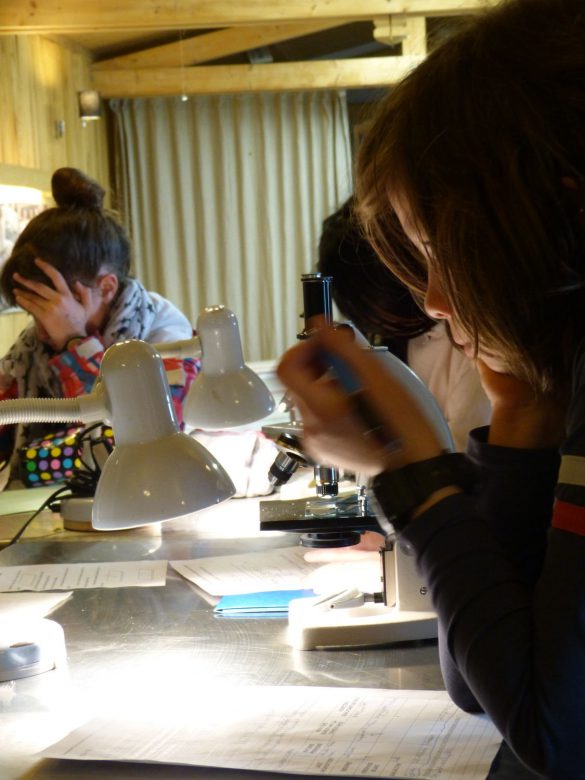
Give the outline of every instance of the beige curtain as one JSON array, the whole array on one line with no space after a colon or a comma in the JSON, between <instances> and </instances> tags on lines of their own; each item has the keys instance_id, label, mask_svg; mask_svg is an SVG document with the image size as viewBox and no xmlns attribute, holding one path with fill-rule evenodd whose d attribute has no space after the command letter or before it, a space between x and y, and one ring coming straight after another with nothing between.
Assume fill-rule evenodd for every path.
<instances>
[{"instance_id":1,"label":"beige curtain","mask_svg":"<svg viewBox=\"0 0 585 780\"><path fill-rule=\"evenodd\" d=\"M234 311L239 319L245 356L249 360L274 359L296 339L302 310L301 274L314 269L322 220L339 206L351 191L351 153L345 94L341 92L315 92L192 97L184 103L178 98L142 99L114 102L118 150L119 189L123 194L123 210L133 239L136 276L147 286L174 301L194 323L202 307L222 303Z\"/></svg>"}]
</instances>

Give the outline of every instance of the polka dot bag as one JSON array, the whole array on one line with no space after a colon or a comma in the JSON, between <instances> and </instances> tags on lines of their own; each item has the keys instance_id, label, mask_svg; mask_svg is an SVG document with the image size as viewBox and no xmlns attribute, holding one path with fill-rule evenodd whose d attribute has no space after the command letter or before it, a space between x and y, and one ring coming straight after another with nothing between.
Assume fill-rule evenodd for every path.
<instances>
[{"instance_id":1,"label":"polka dot bag","mask_svg":"<svg viewBox=\"0 0 585 780\"><path fill-rule=\"evenodd\" d=\"M19 478L26 487L36 487L65 482L74 477L76 471L80 470L83 465L81 457L82 445L81 435L85 432L85 427L71 427L66 430L46 435L44 438L35 440L26 446L21 448L19 452ZM111 429L104 427L102 433L113 444L113 435Z\"/></svg>"}]
</instances>

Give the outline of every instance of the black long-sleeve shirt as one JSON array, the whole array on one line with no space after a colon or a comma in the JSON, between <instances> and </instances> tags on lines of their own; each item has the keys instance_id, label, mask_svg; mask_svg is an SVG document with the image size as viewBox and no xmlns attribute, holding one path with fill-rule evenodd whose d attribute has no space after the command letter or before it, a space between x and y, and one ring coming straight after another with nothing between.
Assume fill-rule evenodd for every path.
<instances>
[{"instance_id":1,"label":"black long-sleeve shirt","mask_svg":"<svg viewBox=\"0 0 585 780\"><path fill-rule=\"evenodd\" d=\"M439 618L441 634L441 660L446 686L454 700L466 710L484 709L520 760L534 772L555 780L585 780L585 347L575 360L573 399L569 413L566 439L560 453L555 450L525 450L487 445L485 428L473 433L469 453L483 475L477 495L458 494L445 499L411 523L401 535L414 548L421 571L430 588Z\"/></svg>"}]
</instances>

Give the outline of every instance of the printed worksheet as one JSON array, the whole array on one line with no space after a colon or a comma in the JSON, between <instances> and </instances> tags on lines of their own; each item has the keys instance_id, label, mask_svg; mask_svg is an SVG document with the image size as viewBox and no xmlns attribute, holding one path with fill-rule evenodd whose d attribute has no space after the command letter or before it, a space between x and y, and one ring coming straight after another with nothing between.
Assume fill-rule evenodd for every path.
<instances>
[{"instance_id":1,"label":"printed worksheet","mask_svg":"<svg viewBox=\"0 0 585 780\"><path fill-rule=\"evenodd\" d=\"M343 548L336 550L338 561L324 564L310 559L312 550L298 546L272 549L268 551L169 562L171 566L181 575L212 596L238 595L276 591L312 590L318 594L334 593L352 587L368 594L381 590L381 567L378 554L374 552L363 552L345 557Z\"/></svg>"},{"instance_id":2,"label":"printed worksheet","mask_svg":"<svg viewBox=\"0 0 585 780\"><path fill-rule=\"evenodd\" d=\"M170 561L170 565L181 575L211 595L218 596L280 590L291 590L307 588L310 575L314 572L318 565L304 561L305 549L299 546L293 547L277 548L266 551L179 561Z\"/></svg>"},{"instance_id":3,"label":"printed worksheet","mask_svg":"<svg viewBox=\"0 0 585 780\"><path fill-rule=\"evenodd\" d=\"M89 563L45 564L5 566L0 567L0 592L29 591L72 590L87 588L110 588L140 586L165 586L167 561L146 561Z\"/></svg>"},{"instance_id":4,"label":"printed worksheet","mask_svg":"<svg viewBox=\"0 0 585 780\"><path fill-rule=\"evenodd\" d=\"M182 707L142 709L133 716L115 711L100 720L93 720L43 752L43 756L63 759L150 762L273 772L383 778L414 778L430 780L483 780L502 739L486 716L470 715L459 710L444 691L399 691L374 689L266 686L250 688L231 688L229 696L205 696L205 706Z\"/></svg>"}]
</instances>

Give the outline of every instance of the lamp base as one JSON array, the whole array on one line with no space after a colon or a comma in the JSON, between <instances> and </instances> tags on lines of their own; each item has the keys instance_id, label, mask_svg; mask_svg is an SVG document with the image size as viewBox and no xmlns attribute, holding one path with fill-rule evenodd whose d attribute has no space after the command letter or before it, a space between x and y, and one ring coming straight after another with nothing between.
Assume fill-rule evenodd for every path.
<instances>
[{"instance_id":1,"label":"lamp base","mask_svg":"<svg viewBox=\"0 0 585 780\"><path fill-rule=\"evenodd\" d=\"M63 526L65 530L80 532L85 532L102 533L101 529L96 529L92 523L92 514L94 501L94 497L75 497L66 499L61 502L60 514L63 522ZM161 523L153 523L145 526L137 526L132 530L139 530L150 535L160 535Z\"/></svg>"},{"instance_id":2,"label":"lamp base","mask_svg":"<svg viewBox=\"0 0 585 780\"><path fill-rule=\"evenodd\" d=\"M66 499L61 502L60 512L63 523L64 529L72 531L94 531L92 524L92 512L94 499L91 497L75 497Z\"/></svg>"},{"instance_id":3,"label":"lamp base","mask_svg":"<svg viewBox=\"0 0 585 780\"><path fill-rule=\"evenodd\" d=\"M438 634L437 617L434 612L413 611L401 610L381 604L369 603L354 607L337 608L325 610L315 605L323 599L317 598L296 599L290 602L289 607L288 643L295 649L304 650L312 650L321 647L359 647L426 639L436 639Z\"/></svg>"}]
</instances>

